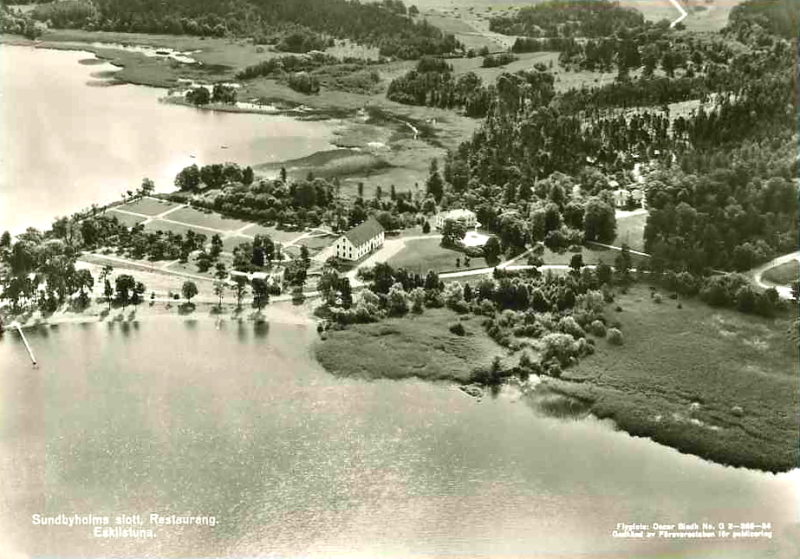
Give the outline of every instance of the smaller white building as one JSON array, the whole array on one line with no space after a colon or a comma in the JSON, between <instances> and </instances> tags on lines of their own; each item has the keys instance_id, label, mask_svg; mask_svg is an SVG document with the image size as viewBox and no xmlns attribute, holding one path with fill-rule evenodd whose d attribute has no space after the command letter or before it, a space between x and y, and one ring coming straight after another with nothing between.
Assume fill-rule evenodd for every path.
<instances>
[{"instance_id":1,"label":"smaller white building","mask_svg":"<svg viewBox=\"0 0 800 559\"><path fill-rule=\"evenodd\" d=\"M458 209L445 212L440 212L434 217L434 227L441 230L447 220L461 221L468 229L477 227L478 223L476 213L466 209Z\"/></svg>"},{"instance_id":2,"label":"smaller white building","mask_svg":"<svg viewBox=\"0 0 800 559\"><path fill-rule=\"evenodd\" d=\"M366 221L344 233L334 244L336 256L343 260L352 261L356 261L362 258L374 250L383 246L384 242L384 229L374 217L370 217Z\"/></svg>"},{"instance_id":3,"label":"smaller white building","mask_svg":"<svg viewBox=\"0 0 800 559\"><path fill-rule=\"evenodd\" d=\"M616 207L621 208L625 207L627 205L630 194L630 192L623 188L619 188L612 192L614 203Z\"/></svg>"},{"instance_id":4,"label":"smaller white building","mask_svg":"<svg viewBox=\"0 0 800 559\"><path fill-rule=\"evenodd\" d=\"M265 280L268 286L281 284L285 270L281 265L273 268L268 272L256 272L248 273L234 270L230 272L229 277L230 281L235 281L237 277L244 277L249 284L255 279Z\"/></svg>"}]
</instances>

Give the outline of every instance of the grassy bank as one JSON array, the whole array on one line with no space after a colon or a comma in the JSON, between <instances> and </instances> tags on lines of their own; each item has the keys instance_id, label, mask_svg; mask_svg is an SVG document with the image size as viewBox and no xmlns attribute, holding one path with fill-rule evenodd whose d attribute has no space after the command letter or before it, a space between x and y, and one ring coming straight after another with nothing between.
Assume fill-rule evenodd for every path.
<instances>
[{"instance_id":1,"label":"grassy bank","mask_svg":"<svg viewBox=\"0 0 800 559\"><path fill-rule=\"evenodd\" d=\"M800 278L800 263L794 260L792 260L771 268L764 272L762 277L766 281L779 285L789 285Z\"/></svg>"},{"instance_id":2,"label":"grassy bank","mask_svg":"<svg viewBox=\"0 0 800 559\"><path fill-rule=\"evenodd\" d=\"M774 471L784 471L797 467L797 434L800 427L797 411L800 406L797 345L791 341L792 317L770 320L721 309L712 308L698 301L682 301L680 310L675 301L665 298L663 304L654 303L646 286L636 286L616 300L623 312L610 312L609 318L620 320L625 338L624 345L618 348L598 339L596 354L565 372L561 381L551 381L559 391L589 403L593 413L602 418L611 418L624 430L634 435L647 437L676 449L724 464Z\"/></svg>"},{"instance_id":3,"label":"grassy bank","mask_svg":"<svg viewBox=\"0 0 800 559\"><path fill-rule=\"evenodd\" d=\"M327 339L318 341L314 348L317 359L328 371L336 375L366 378L381 378L398 379L416 377L428 380L447 380L463 383L469 382L471 372L476 368L489 366L494 356L502 354L504 350L488 337L480 323L480 317L473 317L463 321L468 335L461 337L450 332L447 327L460 318L454 312L444 309L428 309L422 314L384 320L378 323L354 325L345 330L327 332Z\"/></svg>"}]
</instances>

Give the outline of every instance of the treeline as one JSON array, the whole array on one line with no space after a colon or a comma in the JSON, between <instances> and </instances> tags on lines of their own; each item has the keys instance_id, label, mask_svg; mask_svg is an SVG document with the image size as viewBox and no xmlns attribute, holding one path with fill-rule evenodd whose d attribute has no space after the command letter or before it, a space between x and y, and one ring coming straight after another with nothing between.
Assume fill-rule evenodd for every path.
<instances>
[{"instance_id":1,"label":"treeline","mask_svg":"<svg viewBox=\"0 0 800 559\"><path fill-rule=\"evenodd\" d=\"M347 59L341 60L333 56L318 52L302 55L288 55L268 59L247 67L237 73L236 78L240 80L246 80L261 77L278 77L287 73L308 72L321 67L333 65L345 62L366 64L366 62L358 59Z\"/></svg>"},{"instance_id":2,"label":"treeline","mask_svg":"<svg viewBox=\"0 0 800 559\"><path fill-rule=\"evenodd\" d=\"M769 318L786 309L787 305L781 300L776 288L769 288L763 291L759 291L753 288L751 280L742 274L734 273L715 275L705 277L693 274L687 271L677 272L669 270L656 276L657 281L667 289L678 295L686 297L698 297L710 306L734 308L740 312L748 314L755 314Z\"/></svg>"},{"instance_id":3,"label":"treeline","mask_svg":"<svg viewBox=\"0 0 800 559\"><path fill-rule=\"evenodd\" d=\"M567 38L555 37L545 38L523 37L517 37L511 48L511 52L516 53L539 52L558 52L567 50L577 43L574 38Z\"/></svg>"},{"instance_id":4,"label":"treeline","mask_svg":"<svg viewBox=\"0 0 800 559\"><path fill-rule=\"evenodd\" d=\"M482 63L482 67L486 68L490 68L495 67L504 66L518 60L518 57L511 53L497 53L499 54L488 55L484 57Z\"/></svg>"},{"instance_id":5,"label":"treeline","mask_svg":"<svg viewBox=\"0 0 800 559\"><path fill-rule=\"evenodd\" d=\"M668 104L691 100L700 100L701 104L708 100L710 92L706 79L701 77L672 79L665 77L654 77L623 81L617 81L598 87L589 87L573 88L559 96L558 105L561 109L571 113L586 111L599 111L611 108L645 107L650 106L662 107Z\"/></svg>"},{"instance_id":6,"label":"treeline","mask_svg":"<svg viewBox=\"0 0 800 559\"><path fill-rule=\"evenodd\" d=\"M636 10L622 7L618 3L605 0L551 0L534 6L524 7L511 16L500 16L490 19L490 30L507 35L516 35L534 37L603 37L612 35L621 29L638 27L644 24L644 16Z\"/></svg>"},{"instance_id":7,"label":"treeline","mask_svg":"<svg viewBox=\"0 0 800 559\"><path fill-rule=\"evenodd\" d=\"M411 59L427 54L446 54L462 48L452 34L446 34L424 21L417 22L398 6L403 2L364 3L348 0L180 0L166 3L159 0L97 0L91 3L80 0L66 0L38 6L33 12L36 19L50 22L56 27L76 27L93 30L197 35L202 36L250 36L261 42L274 42L279 49L295 52L303 52L328 46L332 37L349 39L370 46L378 46L382 55Z\"/></svg>"}]
</instances>

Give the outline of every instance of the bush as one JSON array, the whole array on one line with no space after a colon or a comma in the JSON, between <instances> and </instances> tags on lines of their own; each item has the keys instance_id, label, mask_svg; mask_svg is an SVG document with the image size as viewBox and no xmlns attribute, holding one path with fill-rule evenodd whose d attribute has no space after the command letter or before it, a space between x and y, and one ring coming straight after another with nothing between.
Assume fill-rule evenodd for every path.
<instances>
[{"instance_id":1,"label":"bush","mask_svg":"<svg viewBox=\"0 0 800 559\"><path fill-rule=\"evenodd\" d=\"M553 333L545 335L542 339L542 361L555 360L565 366L570 363L570 358L578 355L578 347L574 339L571 335L563 333Z\"/></svg>"},{"instance_id":2,"label":"bush","mask_svg":"<svg viewBox=\"0 0 800 559\"><path fill-rule=\"evenodd\" d=\"M557 362L553 361L548 363L545 367L545 371L548 375L552 377L557 378L561 377L562 373L562 366Z\"/></svg>"},{"instance_id":3,"label":"bush","mask_svg":"<svg viewBox=\"0 0 800 559\"><path fill-rule=\"evenodd\" d=\"M449 325L449 331L455 335L462 336L466 335L466 331L462 322L457 322Z\"/></svg>"},{"instance_id":4,"label":"bush","mask_svg":"<svg viewBox=\"0 0 800 559\"><path fill-rule=\"evenodd\" d=\"M583 330L578 324L575 319L570 316L566 316L558 321L558 328L563 332L570 335L574 338L582 338L587 335Z\"/></svg>"},{"instance_id":5,"label":"bush","mask_svg":"<svg viewBox=\"0 0 800 559\"><path fill-rule=\"evenodd\" d=\"M508 64L517 60L518 58L514 55L510 53L498 53L498 54L486 56L483 60L482 65L485 68L489 68L507 65Z\"/></svg>"},{"instance_id":6,"label":"bush","mask_svg":"<svg viewBox=\"0 0 800 559\"><path fill-rule=\"evenodd\" d=\"M288 86L294 90L308 95L320 93L320 84L317 78L304 72L300 72L295 74L290 75L287 82Z\"/></svg>"},{"instance_id":7,"label":"bush","mask_svg":"<svg viewBox=\"0 0 800 559\"><path fill-rule=\"evenodd\" d=\"M655 293L653 297L654 302L658 304L662 303L662 298L661 294L657 293Z\"/></svg>"},{"instance_id":8,"label":"bush","mask_svg":"<svg viewBox=\"0 0 800 559\"><path fill-rule=\"evenodd\" d=\"M622 334L620 330L616 328L612 328L608 330L607 335L609 343L615 345L623 345L623 338Z\"/></svg>"},{"instance_id":9,"label":"bush","mask_svg":"<svg viewBox=\"0 0 800 559\"><path fill-rule=\"evenodd\" d=\"M495 306L493 302L486 299L480 303L480 314L487 316L494 316L495 312Z\"/></svg>"},{"instance_id":10,"label":"bush","mask_svg":"<svg viewBox=\"0 0 800 559\"><path fill-rule=\"evenodd\" d=\"M606 327L604 323L599 320L596 320L591 323L590 329L592 334L598 337L606 337Z\"/></svg>"}]
</instances>

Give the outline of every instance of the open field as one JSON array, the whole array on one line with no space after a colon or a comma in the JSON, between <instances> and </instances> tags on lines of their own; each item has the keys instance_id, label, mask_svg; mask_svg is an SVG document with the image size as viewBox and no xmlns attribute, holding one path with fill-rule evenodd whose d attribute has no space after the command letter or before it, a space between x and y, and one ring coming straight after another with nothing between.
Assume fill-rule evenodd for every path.
<instances>
[{"instance_id":1,"label":"open field","mask_svg":"<svg viewBox=\"0 0 800 559\"><path fill-rule=\"evenodd\" d=\"M217 213L201 211L194 208L186 207L175 211L168 215L168 219L196 226L225 231L235 231L251 225L247 222L232 218L225 217Z\"/></svg>"},{"instance_id":2,"label":"open field","mask_svg":"<svg viewBox=\"0 0 800 559\"><path fill-rule=\"evenodd\" d=\"M488 367L495 355L504 355L504 350L488 337L480 323L480 317L472 317L464 322L468 335L462 337L451 333L447 326L459 319L458 315L447 309L426 309L423 314L383 320L379 323L353 325L346 330L328 331L328 339L318 341L315 345L316 358L332 374L365 378L383 378L396 379L416 377L432 380L451 380L463 383L469 382L471 372L480 367Z\"/></svg>"},{"instance_id":3,"label":"open field","mask_svg":"<svg viewBox=\"0 0 800 559\"><path fill-rule=\"evenodd\" d=\"M617 234L615 239L612 244L615 246L622 246L623 243L627 243L631 249L639 251L644 251L644 230L647 219L647 214L641 214L617 219Z\"/></svg>"},{"instance_id":4,"label":"open field","mask_svg":"<svg viewBox=\"0 0 800 559\"><path fill-rule=\"evenodd\" d=\"M800 264L796 260L792 260L771 268L763 273L762 278L771 283L778 285L789 285L794 281L800 279Z\"/></svg>"},{"instance_id":5,"label":"open field","mask_svg":"<svg viewBox=\"0 0 800 559\"><path fill-rule=\"evenodd\" d=\"M456 259L460 259L462 269L465 255L461 252L447 248L441 247L439 238L422 239L406 241L404 248L397 254L391 257L387 262L395 269L403 267L408 271L425 275L429 269L438 272L459 270L456 266ZM469 268L484 268L489 266L483 257L470 258Z\"/></svg>"},{"instance_id":6,"label":"open field","mask_svg":"<svg viewBox=\"0 0 800 559\"><path fill-rule=\"evenodd\" d=\"M275 163L269 163L258 165L255 170L272 176L276 175L282 167L286 169L288 177L296 180L305 178L310 172L316 177L329 179L359 174L369 174L373 172L378 172L382 169L388 167L387 163L375 155L351 149L342 148L323 152L318 152L306 157Z\"/></svg>"},{"instance_id":7,"label":"open field","mask_svg":"<svg viewBox=\"0 0 800 559\"><path fill-rule=\"evenodd\" d=\"M209 241L211 236L215 234L215 231L211 231L200 228L196 226L191 226L187 224L183 224L159 220L154 220L145 224L145 230L149 232L162 231L165 233L170 232L185 236L189 230L193 230L195 233L205 235Z\"/></svg>"},{"instance_id":8,"label":"open field","mask_svg":"<svg viewBox=\"0 0 800 559\"><path fill-rule=\"evenodd\" d=\"M215 267L217 261L226 265L226 270L230 271L232 269L233 259L232 255L222 253L211 268L205 272L200 272L192 255L187 263L175 262L171 263L163 268L167 271L181 272L208 278L210 282L216 279L215 275L216 271Z\"/></svg>"},{"instance_id":9,"label":"open field","mask_svg":"<svg viewBox=\"0 0 800 559\"><path fill-rule=\"evenodd\" d=\"M150 216L156 216L178 206L178 204L170 201L147 197L143 197L131 202L126 203L117 207L118 209Z\"/></svg>"},{"instance_id":10,"label":"open field","mask_svg":"<svg viewBox=\"0 0 800 559\"><path fill-rule=\"evenodd\" d=\"M246 230L246 234L251 236L260 235L268 235L273 241L285 244L295 239L304 233L301 231L288 231L280 230L273 226L254 225Z\"/></svg>"},{"instance_id":11,"label":"open field","mask_svg":"<svg viewBox=\"0 0 800 559\"><path fill-rule=\"evenodd\" d=\"M791 338L792 316L770 320L708 306L696 300L682 300L682 309L676 308L676 302L665 297L661 305L654 302L646 285L636 285L626 295L619 295L612 306L621 305L623 312L609 311L608 320L620 320L625 345L612 346L602 339L597 340L597 352L563 373L562 381L551 381L560 391L579 398L590 405L592 413L602 418L611 418L626 431L720 463L782 472L796 467L798 421L797 410L800 403L800 385L797 374L798 346Z\"/></svg>"},{"instance_id":12,"label":"open field","mask_svg":"<svg viewBox=\"0 0 800 559\"><path fill-rule=\"evenodd\" d=\"M683 3L688 9L689 14L683 21L688 31L701 32L716 32L721 30L727 25L730 12L734 7L745 0L687 0Z\"/></svg>"},{"instance_id":13,"label":"open field","mask_svg":"<svg viewBox=\"0 0 800 559\"><path fill-rule=\"evenodd\" d=\"M118 221L127 227L132 227L146 220L147 218L134 215L126 213L116 211L113 209L111 209L106 212L106 216L117 218Z\"/></svg>"}]
</instances>

